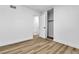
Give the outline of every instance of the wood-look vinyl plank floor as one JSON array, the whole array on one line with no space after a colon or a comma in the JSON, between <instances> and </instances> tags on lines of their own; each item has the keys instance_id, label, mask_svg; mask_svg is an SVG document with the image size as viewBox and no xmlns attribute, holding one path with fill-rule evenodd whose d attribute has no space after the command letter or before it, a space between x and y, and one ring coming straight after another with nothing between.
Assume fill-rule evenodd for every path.
<instances>
[{"instance_id":1,"label":"wood-look vinyl plank floor","mask_svg":"<svg viewBox=\"0 0 79 59\"><path fill-rule=\"evenodd\" d=\"M43 49L38 52L40 54L47 53L50 48L51 50L51 46L52 47L57 43L55 42L51 43L53 44L50 43L47 47Z\"/></svg>"},{"instance_id":2,"label":"wood-look vinyl plank floor","mask_svg":"<svg viewBox=\"0 0 79 59\"><path fill-rule=\"evenodd\" d=\"M18 43L5 46L1 47L0 48L0 54L79 54L79 49L74 48L60 43L54 41L49 39L37 38L35 39L33 39L26 41Z\"/></svg>"},{"instance_id":3,"label":"wood-look vinyl plank floor","mask_svg":"<svg viewBox=\"0 0 79 59\"><path fill-rule=\"evenodd\" d=\"M33 49L36 53L36 51L34 49L40 48L41 47L48 43L49 42L42 42L44 43L39 43L40 45L37 44L29 47L28 48L24 48L22 52L19 52L23 54L26 53L31 53L32 50L33 52ZM27 50L27 51L26 52L26 50Z\"/></svg>"},{"instance_id":4,"label":"wood-look vinyl plank floor","mask_svg":"<svg viewBox=\"0 0 79 59\"><path fill-rule=\"evenodd\" d=\"M25 43L25 42L22 45L17 46L15 48L13 47L14 48L8 49L8 50L2 51L2 53L9 53L9 54L13 54L13 53L15 54L19 52L23 52L24 51L25 52L26 48L28 52L29 48L33 48L34 46L38 46L38 43L39 43L40 45L44 43L44 40L43 41L38 40L38 42L36 40L33 41L34 40ZM45 42L46 43L46 41ZM30 44L31 43L31 44ZM27 48L28 47L28 48ZM25 50L24 49L25 49Z\"/></svg>"},{"instance_id":5,"label":"wood-look vinyl plank floor","mask_svg":"<svg viewBox=\"0 0 79 59\"><path fill-rule=\"evenodd\" d=\"M67 48L69 46L64 46L66 45L62 46L63 47L59 49L56 53L57 54L63 54Z\"/></svg>"}]
</instances>

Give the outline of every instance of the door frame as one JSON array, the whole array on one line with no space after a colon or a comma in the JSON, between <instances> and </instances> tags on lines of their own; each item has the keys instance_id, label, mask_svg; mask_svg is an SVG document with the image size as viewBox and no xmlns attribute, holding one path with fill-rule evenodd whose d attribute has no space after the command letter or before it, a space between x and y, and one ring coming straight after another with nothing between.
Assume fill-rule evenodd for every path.
<instances>
[{"instance_id":1,"label":"door frame","mask_svg":"<svg viewBox=\"0 0 79 59\"><path fill-rule=\"evenodd\" d=\"M47 35L48 24L47 19L47 12L52 9L53 9L53 14L54 14L54 8L52 8L48 10L41 14L43 15L40 16L44 15L46 16L43 16L45 20L45 29L46 29L45 33L42 33L46 36L44 37L43 37L39 34L40 37L44 38L48 38ZM53 19L54 19L54 15L53 15Z\"/></svg>"}]
</instances>

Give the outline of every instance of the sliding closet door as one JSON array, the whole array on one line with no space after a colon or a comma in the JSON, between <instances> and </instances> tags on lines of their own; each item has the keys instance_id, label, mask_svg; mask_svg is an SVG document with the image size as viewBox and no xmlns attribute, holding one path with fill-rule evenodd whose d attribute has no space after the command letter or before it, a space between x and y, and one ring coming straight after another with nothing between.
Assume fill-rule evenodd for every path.
<instances>
[{"instance_id":1,"label":"sliding closet door","mask_svg":"<svg viewBox=\"0 0 79 59\"><path fill-rule=\"evenodd\" d=\"M53 25L53 20L48 20L48 37L53 37L53 26L52 23Z\"/></svg>"},{"instance_id":2,"label":"sliding closet door","mask_svg":"<svg viewBox=\"0 0 79 59\"><path fill-rule=\"evenodd\" d=\"M48 19L47 24L48 24L47 27L48 27L47 32L47 36L53 38L53 9L51 9L50 11L49 9L47 16L48 14L47 21Z\"/></svg>"}]
</instances>

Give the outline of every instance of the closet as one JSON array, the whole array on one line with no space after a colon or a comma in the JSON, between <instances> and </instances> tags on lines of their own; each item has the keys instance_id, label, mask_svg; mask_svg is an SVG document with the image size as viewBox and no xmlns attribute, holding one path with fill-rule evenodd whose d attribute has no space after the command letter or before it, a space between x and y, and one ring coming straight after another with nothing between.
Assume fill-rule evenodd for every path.
<instances>
[{"instance_id":1,"label":"closet","mask_svg":"<svg viewBox=\"0 0 79 59\"><path fill-rule=\"evenodd\" d=\"M53 40L53 22L54 16L53 18L54 13L52 12L55 10L51 9L47 11L47 36L48 38L52 38Z\"/></svg>"}]
</instances>

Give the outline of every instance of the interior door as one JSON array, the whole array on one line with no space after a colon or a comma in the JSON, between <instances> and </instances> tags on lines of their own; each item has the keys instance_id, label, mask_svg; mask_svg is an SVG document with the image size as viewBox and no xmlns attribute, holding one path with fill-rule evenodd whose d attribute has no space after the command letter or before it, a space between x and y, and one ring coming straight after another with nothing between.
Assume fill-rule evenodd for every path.
<instances>
[{"instance_id":1,"label":"interior door","mask_svg":"<svg viewBox=\"0 0 79 59\"><path fill-rule=\"evenodd\" d=\"M40 30L40 32L39 36L43 38L47 38L47 12L46 12L42 14L41 14L39 22Z\"/></svg>"}]
</instances>

